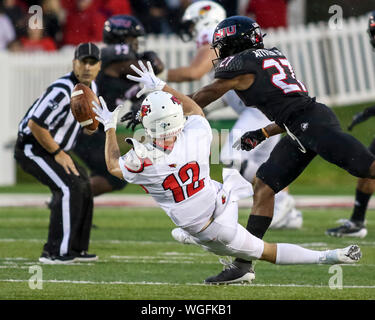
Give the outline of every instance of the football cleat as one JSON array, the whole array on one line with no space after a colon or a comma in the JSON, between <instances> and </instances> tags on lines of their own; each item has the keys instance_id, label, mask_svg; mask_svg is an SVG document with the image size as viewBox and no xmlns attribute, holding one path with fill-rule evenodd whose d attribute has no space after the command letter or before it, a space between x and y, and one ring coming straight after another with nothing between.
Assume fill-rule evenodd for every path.
<instances>
[{"instance_id":1,"label":"football cleat","mask_svg":"<svg viewBox=\"0 0 375 320\"><path fill-rule=\"evenodd\" d=\"M288 219L289 219L288 216L290 213L294 208L295 202L292 196L288 195L287 195L280 201L275 200L274 213L273 218L271 224L269 228L272 229L279 229L284 228L287 223Z\"/></svg>"},{"instance_id":2,"label":"football cleat","mask_svg":"<svg viewBox=\"0 0 375 320\"><path fill-rule=\"evenodd\" d=\"M246 264L246 265L247 267L242 267L241 267L235 263L229 263L224 266L224 270L217 275L209 277L210 278L205 279L204 284L213 284L217 285L224 284L247 283L251 283L255 278L255 272L253 269L251 264ZM240 264L244 266L245 264L242 263Z\"/></svg>"},{"instance_id":3,"label":"football cleat","mask_svg":"<svg viewBox=\"0 0 375 320\"><path fill-rule=\"evenodd\" d=\"M285 225L281 228L290 229L301 229L303 224L303 219L302 212L294 208L287 214L285 221L286 219Z\"/></svg>"},{"instance_id":4,"label":"football cleat","mask_svg":"<svg viewBox=\"0 0 375 320\"><path fill-rule=\"evenodd\" d=\"M355 222L348 220L346 220L343 225L342 225L338 227L329 229L326 231L326 235L330 236L341 237L353 237L362 238L366 237L367 233L368 233L366 228L365 227L364 223L360 222Z\"/></svg>"},{"instance_id":5,"label":"football cleat","mask_svg":"<svg viewBox=\"0 0 375 320\"><path fill-rule=\"evenodd\" d=\"M73 256L63 255L64 256L50 255L48 252L44 251L43 252L40 258L39 257L39 262L43 263L44 264L69 264L74 262L75 261Z\"/></svg>"},{"instance_id":6,"label":"football cleat","mask_svg":"<svg viewBox=\"0 0 375 320\"><path fill-rule=\"evenodd\" d=\"M79 255L74 255L74 261L77 262L83 262L96 261L98 260L98 256L94 254L89 254L85 251L83 251L78 254Z\"/></svg>"},{"instance_id":7,"label":"football cleat","mask_svg":"<svg viewBox=\"0 0 375 320\"><path fill-rule=\"evenodd\" d=\"M320 263L325 264L352 264L357 262L361 259L362 255L360 248L358 245L351 245L347 247L342 249L328 250L324 256L320 259Z\"/></svg>"},{"instance_id":8,"label":"football cleat","mask_svg":"<svg viewBox=\"0 0 375 320\"><path fill-rule=\"evenodd\" d=\"M181 228L174 228L171 233L173 238L177 241L183 244L197 244L197 243L192 237L192 236Z\"/></svg>"}]
</instances>

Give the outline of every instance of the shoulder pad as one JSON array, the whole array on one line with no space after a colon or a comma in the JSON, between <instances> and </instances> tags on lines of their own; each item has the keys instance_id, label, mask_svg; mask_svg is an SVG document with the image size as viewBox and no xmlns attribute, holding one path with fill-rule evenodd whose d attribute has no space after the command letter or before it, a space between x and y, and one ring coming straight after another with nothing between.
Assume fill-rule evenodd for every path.
<instances>
[{"instance_id":1,"label":"shoulder pad","mask_svg":"<svg viewBox=\"0 0 375 320\"><path fill-rule=\"evenodd\" d=\"M135 154L139 157L141 158L145 158L148 157L148 151L146 147L135 139L131 138L126 138L125 141L126 142L133 146Z\"/></svg>"},{"instance_id":2,"label":"shoulder pad","mask_svg":"<svg viewBox=\"0 0 375 320\"><path fill-rule=\"evenodd\" d=\"M245 69L245 62L244 57L241 53L236 55L230 56L223 59L218 59L218 60L214 62L215 70L215 78L229 78L236 76L239 72L246 73L247 73Z\"/></svg>"},{"instance_id":3,"label":"shoulder pad","mask_svg":"<svg viewBox=\"0 0 375 320\"><path fill-rule=\"evenodd\" d=\"M131 172L136 173L143 171L144 167L144 165L142 159L138 157L134 150L130 150L129 152L125 154L122 158L124 162L126 169Z\"/></svg>"},{"instance_id":4,"label":"shoulder pad","mask_svg":"<svg viewBox=\"0 0 375 320\"><path fill-rule=\"evenodd\" d=\"M126 138L125 141L133 146L135 154L142 159L146 159L147 158L152 162L154 162L160 160L160 159L165 157L165 154L160 150L156 148L151 144L150 143L144 144L143 144L132 138Z\"/></svg>"}]
</instances>

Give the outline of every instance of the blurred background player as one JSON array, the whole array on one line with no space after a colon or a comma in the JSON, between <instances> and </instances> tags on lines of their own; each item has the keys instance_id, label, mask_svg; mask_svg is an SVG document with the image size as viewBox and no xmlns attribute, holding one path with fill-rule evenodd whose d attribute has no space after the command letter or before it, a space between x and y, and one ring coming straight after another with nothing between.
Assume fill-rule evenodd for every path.
<instances>
[{"instance_id":1,"label":"blurred background player","mask_svg":"<svg viewBox=\"0 0 375 320\"><path fill-rule=\"evenodd\" d=\"M365 216L369 201L372 195L375 191L375 179L359 178L357 184L355 200L352 216L339 227L328 229L325 233L330 236L345 237L355 237L364 238L367 234L367 230L365 226ZM353 121L348 128L350 132L354 126L366 120L372 116L375 116L375 106L372 106L357 114L353 117ZM375 11L371 11L368 23L368 34L370 39L370 43L375 51ZM375 138L369 146L370 153L375 154Z\"/></svg>"},{"instance_id":2,"label":"blurred background player","mask_svg":"<svg viewBox=\"0 0 375 320\"><path fill-rule=\"evenodd\" d=\"M100 69L100 50L94 43L82 43L75 49L73 64L73 71L53 82L39 98L33 103L20 123L15 150L15 158L23 170L33 176L40 182L49 187L52 194L52 199L49 205L51 211L48 238L39 261L48 264L64 264L76 261L88 261L97 260L97 256L87 253L89 243L93 212L93 197L88 176L84 168L75 163L68 153L76 141L77 135L81 131L85 134L92 134L91 130L81 129L80 125L75 119L70 109L70 101L74 86L79 83L87 84L96 94L96 86L94 81Z\"/></svg>"},{"instance_id":3,"label":"blurred background player","mask_svg":"<svg viewBox=\"0 0 375 320\"><path fill-rule=\"evenodd\" d=\"M213 67L212 60L216 59L215 51L211 49L211 42L216 25L227 17L224 7L213 1L197 1L190 5L186 10L182 18L182 26L180 35L183 41L188 41L192 40L196 41L197 51L190 65L174 69L170 69L165 72L166 77L163 79L169 82L179 82L199 80L208 73L213 80ZM220 159L223 164L229 167L234 167L239 169L242 176L250 182L253 183L256 171L261 164L267 160L271 151L280 139L280 135L272 137L251 152L233 150L232 145L234 141L233 135L240 136L250 129L256 129L261 126L265 126L271 123L262 112L254 108L246 107L232 89L223 96L224 103L232 108L238 115L238 119L229 134L221 150ZM295 209L293 197L289 195L287 190L283 190L275 195L275 203L274 216L270 228L300 228L302 225L302 213Z\"/></svg>"},{"instance_id":4,"label":"blurred background player","mask_svg":"<svg viewBox=\"0 0 375 320\"><path fill-rule=\"evenodd\" d=\"M154 67L157 73L161 72L164 67L161 61L154 52L149 51L139 54L138 49L139 45L138 38L144 36L145 32L142 24L134 17L126 15L116 15L111 17L105 22L103 30L103 41L105 45L101 50L102 66L96 81L99 95L104 97L110 106L115 106L129 100L133 103L137 104L138 99L134 96L139 89L138 85L126 78L127 73L133 73L129 66L143 59L152 61ZM98 131L91 136L80 134L77 141L74 151L85 163L91 171L91 175L90 180L94 196L124 188L127 183L108 173L105 162L104 156L105 134L100 124Z\"/></svg>"},{"instance_id":5,"label":"blurred background player","mask_svg":"<svg viewBox=\"0 0 375 320\"><path fill-rule=\"evenodd\" d=\"M100 97L101 106L96 104L94 110L106 133L106 142L105 155L108 171L120 178L125 179L130 183L140 184L145 188L181 231L206 250L218 255L228 255L248 260L259 259L278 264L316 264L355 263L360 259L361 253L358 246L353 245L343 249L320 251L306 249L296 245L284 243L273 244L265 242L249 233L238 221L238 199L252 195L252 185L242 177L236 169L224 168L223 173L223 184L210 179L210 148L212 140L212 130L201 109L193 100L168 86L165 82L155 76L149 62L148 69L140 62L140 69L136 69L139 77L129 75L129 79L140 82L144 85L142 92L149 93L142 103L140 118L148 137L147 142L143 144L134 139L126 139L134 148L121 157L116 137L116 128L118 108L113 112L109 111L104 100ZM250 282L256 277L253 272L239 273L237 277L225 282L219 281L214 277L207 278L204 282L208 284ZM230 270L235 273L231 265Z\"/></svg>"}]
</instances>

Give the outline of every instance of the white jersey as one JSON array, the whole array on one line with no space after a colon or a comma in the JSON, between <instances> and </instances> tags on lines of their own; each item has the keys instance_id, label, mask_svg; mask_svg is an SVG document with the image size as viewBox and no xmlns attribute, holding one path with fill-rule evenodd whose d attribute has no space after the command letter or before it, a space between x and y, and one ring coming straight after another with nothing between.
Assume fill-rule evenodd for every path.
<instances>
[{"instance_id":1,"label":"white jersey","mask_svg":"<svg viewBox=\"0 0 375 320\"><path fill-rule=\"evenodd\" d=\"M141 185L154 199L178 227L189 227L206 223L212 215L215 209L215 204L218 187L218 183L211 180L209 163L210 149L212 138L212 133L211 128L208 122L204 117L197 115L193 115L188 117L184 127L177 137L173 147L169 152L165 151L163 156L160 160L151 162L146 160L144 165L137 173L126 167L126 157L135 152L133 149L123 156L119 158L119 164L123 174L124 179L130 183Z\"/></svg>"}]
</instances>

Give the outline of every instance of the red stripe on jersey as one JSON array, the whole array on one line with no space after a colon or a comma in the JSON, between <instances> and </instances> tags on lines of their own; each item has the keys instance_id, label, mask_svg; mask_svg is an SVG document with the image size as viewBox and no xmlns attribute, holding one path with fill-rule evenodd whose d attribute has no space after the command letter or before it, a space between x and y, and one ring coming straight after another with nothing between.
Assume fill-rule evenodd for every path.
<instances>
[{"instance_id":1,"label":"red stripe on jersey","mask_svg":"<svg viewBox=\"0 0 375 320\"><path fill-rule=\"evenodd\" d=\"M148 194L150 192L145 188L147 187L145 187L141 184L140 183L140 188L141 186L143 190Z\"/></svg>"}]
</instances>

